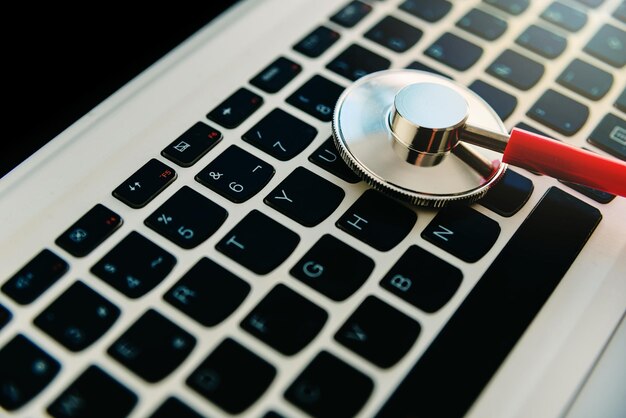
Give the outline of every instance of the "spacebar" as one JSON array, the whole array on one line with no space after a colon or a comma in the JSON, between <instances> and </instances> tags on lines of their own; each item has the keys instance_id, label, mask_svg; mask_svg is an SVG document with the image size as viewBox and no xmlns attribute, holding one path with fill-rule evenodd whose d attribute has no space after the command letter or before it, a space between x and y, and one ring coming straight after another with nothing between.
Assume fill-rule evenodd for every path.
<instances>
[{"instance_id":1,"label":"spacebar","mask_svg":"<svg viewBox=\"0 0 626 418\"><path fill-rule=\"evenodd\" d=\"M379 412L377 417L459 417L464 415L507 356L560 281L601 219L601 213L595 208L554 187L546 194L519 228L458 309Z\"/></svg>"}]
</instances>

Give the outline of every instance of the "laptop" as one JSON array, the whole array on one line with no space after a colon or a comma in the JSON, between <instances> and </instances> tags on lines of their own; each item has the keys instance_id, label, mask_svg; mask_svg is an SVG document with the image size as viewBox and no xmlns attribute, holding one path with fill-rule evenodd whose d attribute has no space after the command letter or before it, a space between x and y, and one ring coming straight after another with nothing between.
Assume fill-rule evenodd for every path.
<instances>
[{"instance_id":1,"label":"laptop","mask_svg":"<svg viewBox=\"0 0 626 418\"><path fill-rule=\"evenodd\" d=\"M521 127L600 154L626 161L626 3L622 0L317 0L240 0L195 20L201 28L92 109L0 178L0 416L105 417L354 417L549 417L624 416L626 321L626 201L622 198L510 166L504 178L477 203L435 209L410 206L368 186L342 160L333 142L330 120L338 96L357 79L374 72L403 67L436 74L466 86L490 104L507 129Z\"/></svg>"}]
</instances>

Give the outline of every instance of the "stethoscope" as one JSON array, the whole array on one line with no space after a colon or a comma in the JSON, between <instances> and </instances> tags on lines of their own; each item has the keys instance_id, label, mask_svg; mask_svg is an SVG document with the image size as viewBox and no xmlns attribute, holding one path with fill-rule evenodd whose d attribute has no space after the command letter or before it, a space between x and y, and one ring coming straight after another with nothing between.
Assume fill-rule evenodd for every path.
<instances>
[{"instance_id":1,"label":"stethoscope","mask_svg":"<svg viewBox=\"0 0 626 418\"><path fill-rule=\"evenodd\" d=\"M347 88L339 98L334 112L332 125L334 141L344 161L371 186L394 197L418 205L438 207L457 202L471 203L483 197L503 176L508 164L626 197L626 163L567 145L561 142L519 129L513 129L510 136L494 110L476 94L467 88L449 79L425 72L413 70L386 70L363 77Z\"/></svg>"}]
</instances>

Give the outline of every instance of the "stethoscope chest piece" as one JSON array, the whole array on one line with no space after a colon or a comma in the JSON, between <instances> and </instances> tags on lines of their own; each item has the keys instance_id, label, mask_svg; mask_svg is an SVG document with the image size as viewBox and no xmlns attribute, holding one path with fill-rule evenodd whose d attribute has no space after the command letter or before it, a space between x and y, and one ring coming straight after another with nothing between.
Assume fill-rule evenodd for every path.
<instances>
[{"instance_id":1,"label":"stethoscope chest piece","mask_svg":"<svg viewBox=\"0 0 626 418\"><path fill-rule=\"evenodd\" d=\"M400 199L417 205L438 207L457 202L469 203L481 198L504 175L507 165L501 162L501 153L459 141L459 129L467 124L506 134L506 130L498 116L487 103L470 90L448 79L428 73L414 70L388 70L363 77L344 91L336 105L333 120L333 137L340 154L346 163L373 187Z\"/></svg>"}]
</instances>

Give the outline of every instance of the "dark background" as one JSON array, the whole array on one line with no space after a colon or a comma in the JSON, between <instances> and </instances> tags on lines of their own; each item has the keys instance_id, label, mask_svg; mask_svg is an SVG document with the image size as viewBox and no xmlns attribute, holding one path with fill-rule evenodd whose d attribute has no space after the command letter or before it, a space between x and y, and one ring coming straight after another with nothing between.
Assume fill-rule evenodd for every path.
<instances>
[{"instance_id":1,"label":"dark background","mask_svg":"<svg viewBox=\"0 0 626 418\"><path fill-rule=\"evenodd\" d=\"M82 9L59 4L39 6L26 2L15 11L4 15L2 62L3 74L2 102L5 109L3 134L0 151L0 178L6 173L158 59L199 29L232 4L233 0L209 0L200 8L185 3L161 8L132 9L121 5L96 3Z\"/></svg>"}]
</instances>

